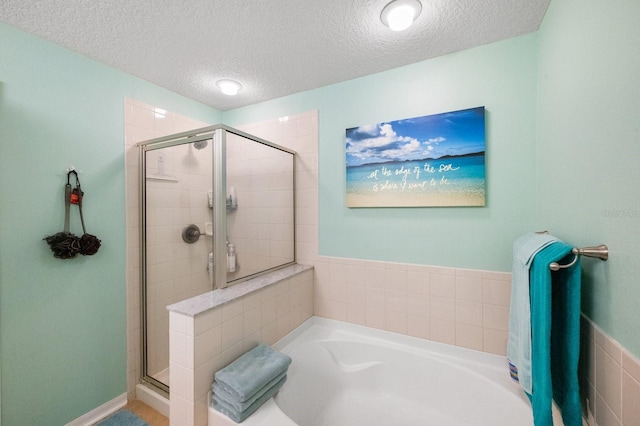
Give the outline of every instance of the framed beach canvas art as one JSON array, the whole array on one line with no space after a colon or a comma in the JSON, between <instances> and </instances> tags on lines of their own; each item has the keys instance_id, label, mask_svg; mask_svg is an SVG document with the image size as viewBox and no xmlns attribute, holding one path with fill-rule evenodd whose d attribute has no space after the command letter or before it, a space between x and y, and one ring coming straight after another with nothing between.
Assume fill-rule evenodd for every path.
<instances>
[{"instance_id":1,"label":"framed beach canvas art","mask_svg":"<svg viewBox=\"0 0 640 426\"><path fill-rule=\"evenodd\" d=\"M485 206L485 107L477 107L468 109L351 128L346 130L346 201L348 207L424 207Z\"/></svg>"}]
</instances>

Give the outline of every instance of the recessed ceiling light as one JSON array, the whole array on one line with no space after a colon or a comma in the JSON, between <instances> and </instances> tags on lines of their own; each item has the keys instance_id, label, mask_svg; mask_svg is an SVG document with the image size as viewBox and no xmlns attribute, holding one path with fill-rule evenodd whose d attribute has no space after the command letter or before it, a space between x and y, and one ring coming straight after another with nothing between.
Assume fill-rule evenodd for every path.
<instances>
[{"instance_id":1,"label":"recessed ceiling light","mask_svg":"<svg viewBox=\"0 0 640 426\"><path fill-rule=\"evenodd\" d=\"M393 0L392 2L388 3L382 11L381 16L381 21L393 31L402 31L408 28L420 14L422 7L420 1L416 0Z\"/></svg>"},{"instance_id":2,"label":"recessed ceiling light","mask_svg":"<svg viewBox=\"0 0 640 426\"><path fill-rule=\"evenodd\" d=\"M216 85L221 89L222 93L230 96L236 96L242 88L242 86L239 82L232 80L227 79L217 80Z\"/></svg>"}]
</instances>

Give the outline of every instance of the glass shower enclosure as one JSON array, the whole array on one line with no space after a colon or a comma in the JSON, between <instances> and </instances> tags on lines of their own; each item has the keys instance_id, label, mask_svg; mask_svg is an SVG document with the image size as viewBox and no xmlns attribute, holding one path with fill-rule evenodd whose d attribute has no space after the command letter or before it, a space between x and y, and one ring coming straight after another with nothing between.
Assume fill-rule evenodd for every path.
<instances>
[{"instance_id":1,"label":"glass shower enclosure","mask_svg":"<svg viewBox=\"0 0 640 426\"><path fill-rule=\"evenodd\" d=\"M295 263L295 152L267 141L224 125L217 125L139 143L140 173L141 334L142 380L165 392L169 393L169 316L166 306L191 297L238 283L276 269Z\"/></svg>"}]
</instances>

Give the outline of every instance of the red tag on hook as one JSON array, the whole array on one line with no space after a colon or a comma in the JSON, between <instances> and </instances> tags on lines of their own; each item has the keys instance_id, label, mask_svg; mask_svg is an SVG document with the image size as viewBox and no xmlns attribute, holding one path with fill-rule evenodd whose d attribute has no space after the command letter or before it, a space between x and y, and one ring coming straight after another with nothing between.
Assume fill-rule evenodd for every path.
<instances>
[{"instance_id":1,"label":"red tag on hook","mask_svg":"<svg viewBox=\"0 0 640 426\"><path fill-rule=\"evenodd\" d=\"M77 188L74 188L70 196L70 203L73 204L80 204L80 203L82 199L82 193L80 190L79 192Z\"/></svg>"}]
</instances>

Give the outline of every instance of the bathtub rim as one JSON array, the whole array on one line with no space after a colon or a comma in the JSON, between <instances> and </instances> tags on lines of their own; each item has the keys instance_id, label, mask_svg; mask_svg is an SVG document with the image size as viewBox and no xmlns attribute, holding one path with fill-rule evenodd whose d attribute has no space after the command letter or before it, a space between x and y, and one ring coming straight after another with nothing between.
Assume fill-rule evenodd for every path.
<instances>
[{"instance_id":1,"label":"bathtub rim","mask_svg":"<svg viewBox=\"0 0 640 426\"><path fill-rule=\"evenodd\" d=\"M508 377L508 363L504 356L416 337L346 322L316 316L312 317L271 346L275 349L281 350L290 344L311 327L316 326L374 339L385 344L390 344L412 352L417 352L421 354L427 353L442 358L464 359L467 363L477 363L497 369L501 373L505 373ZM474 354L473 360L469 360L467 356L470 352ZM518 386L515 382L511 381L512 386Z\"/></svg>"}]
</instances>

